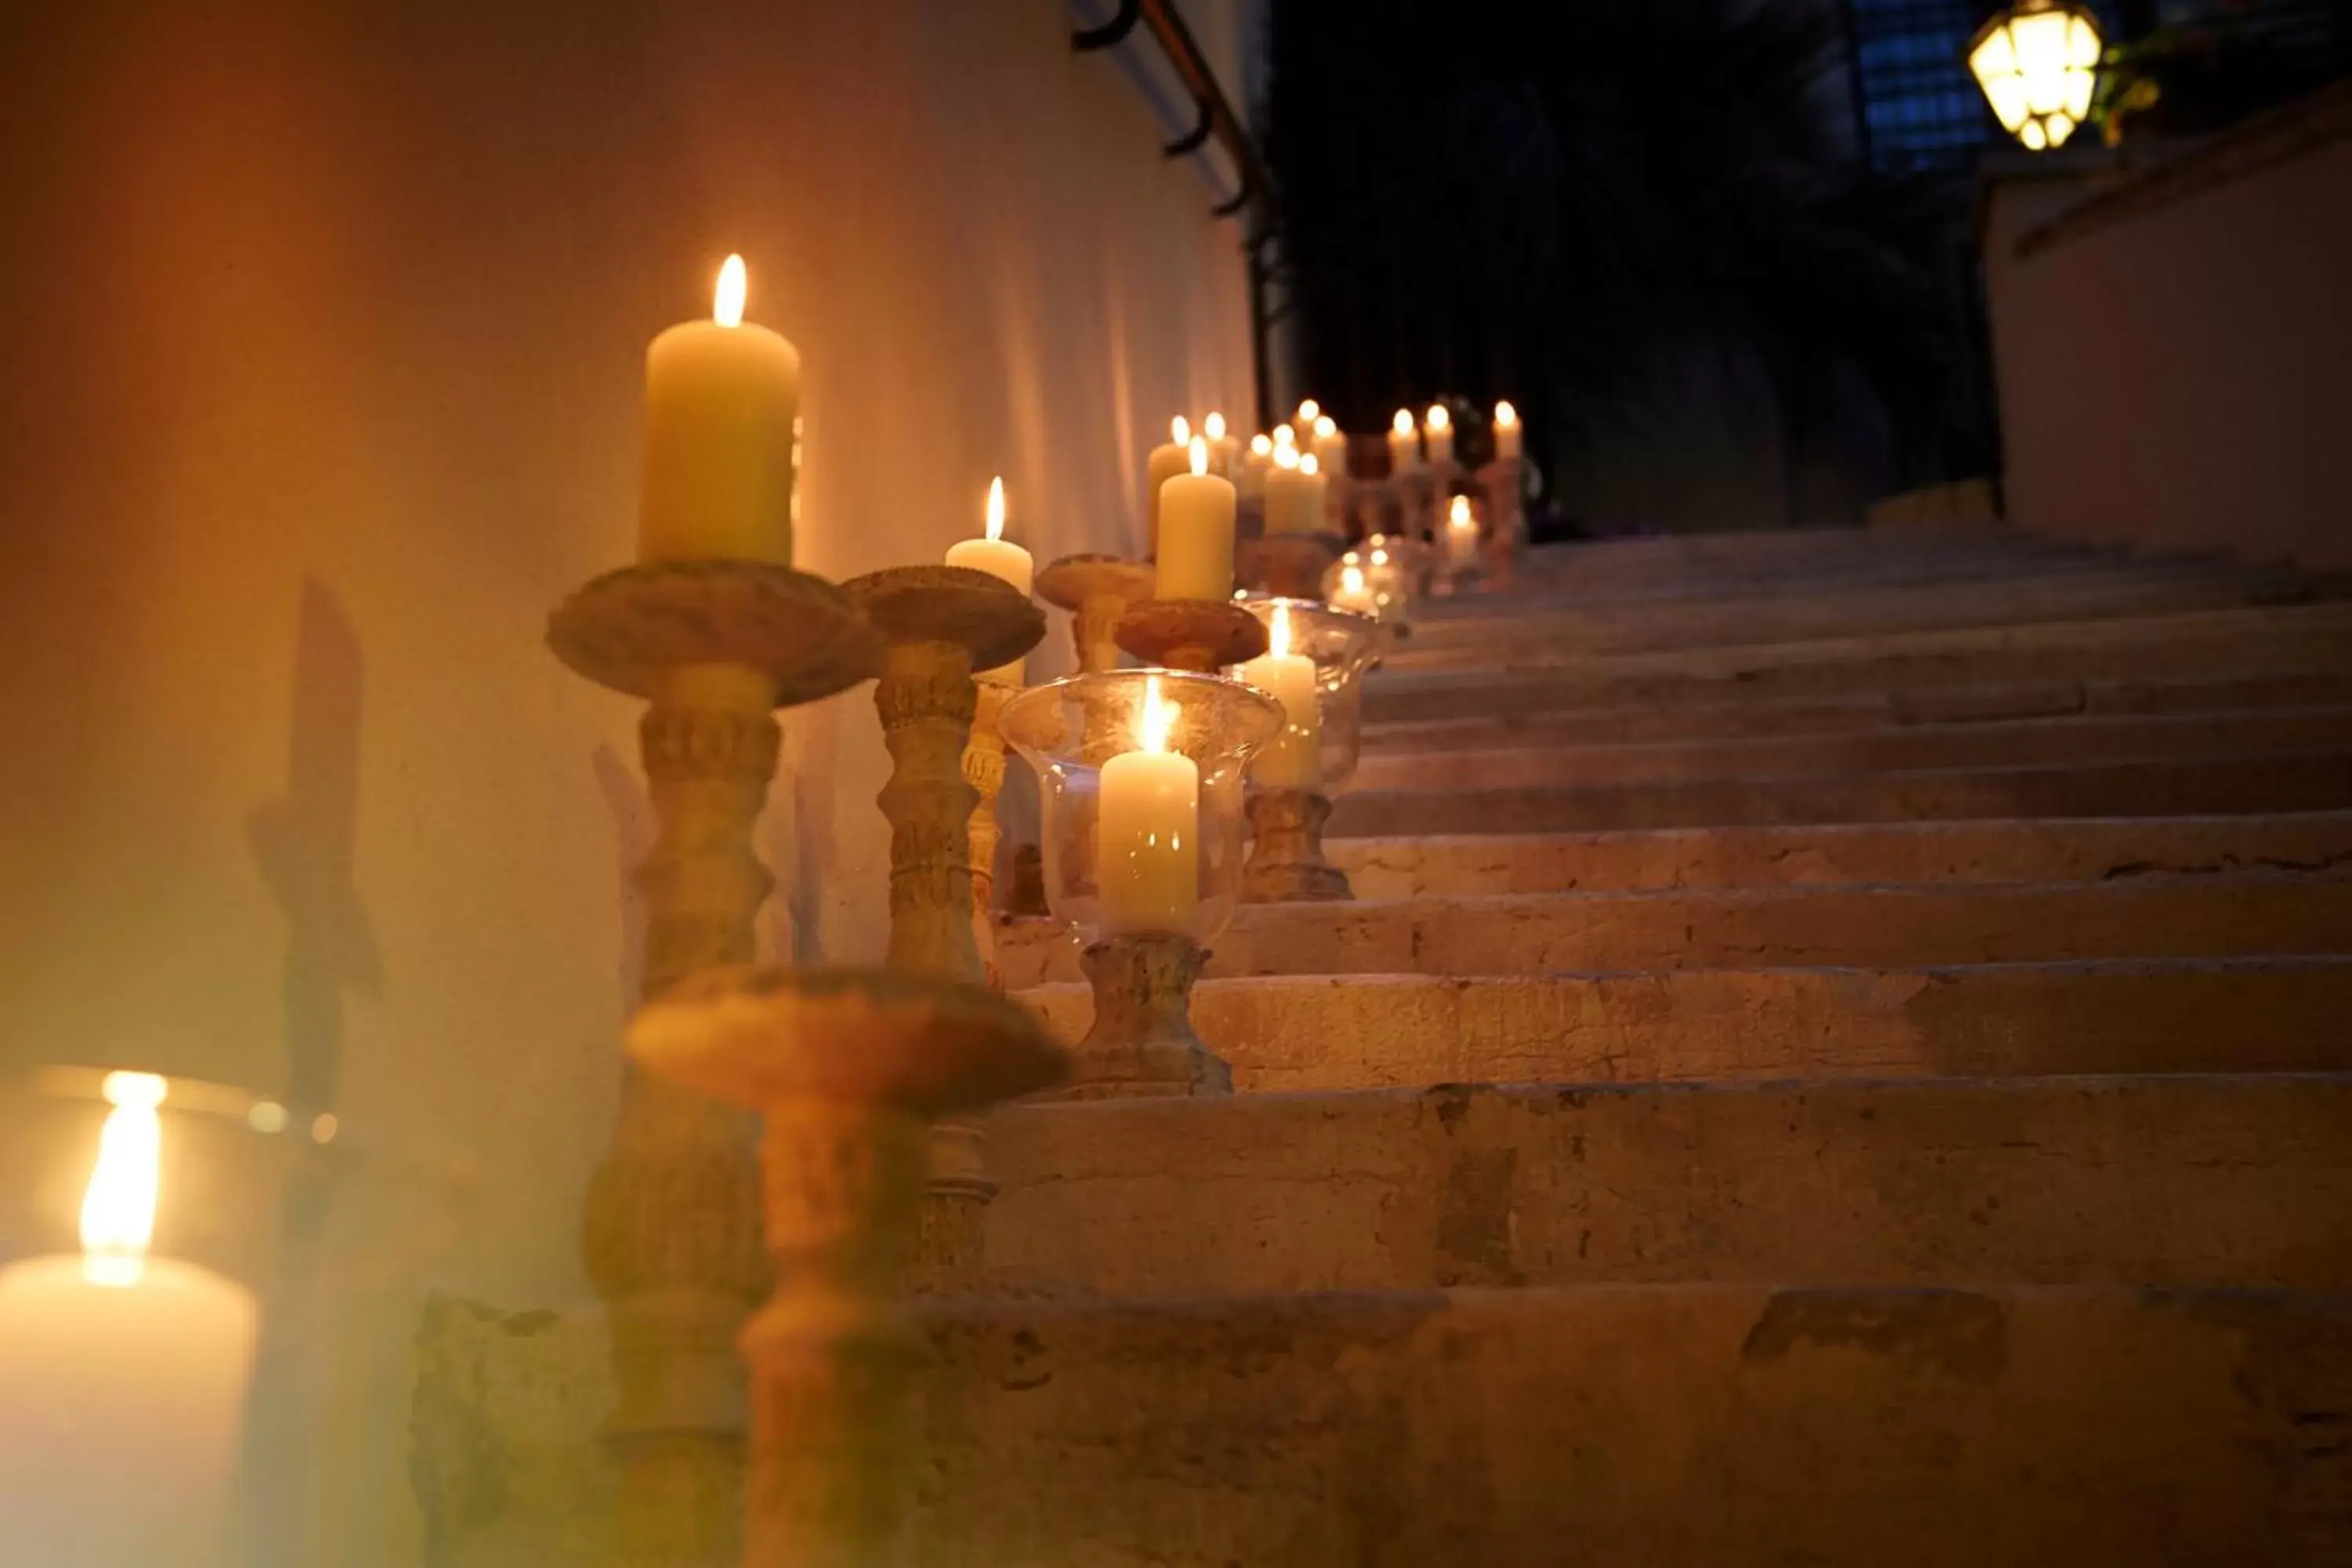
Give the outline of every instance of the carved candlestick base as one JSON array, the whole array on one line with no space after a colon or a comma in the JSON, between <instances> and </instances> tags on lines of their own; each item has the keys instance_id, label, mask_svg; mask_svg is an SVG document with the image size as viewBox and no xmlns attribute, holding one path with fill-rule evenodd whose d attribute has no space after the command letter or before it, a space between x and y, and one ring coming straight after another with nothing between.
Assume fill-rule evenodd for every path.
<instances>
[{"instance_id":1,"label":"carved candlestick base","mask_svg":"<svg viewBox=\"0 0 2352 1568\"><path fill-rule=\"evenodd\" d=\"M1149 665L1205 674L1262 656L1268 647L1266 626L1244 607L1229 601L1151 599L1133 605L1118 626L1118 647Z\"/></svg>"},{"instance_id":2,"label":"carved candlestick base","mask_svg":"<svg viewBox=\"0 0 2352 1568\"><path fill-rule=\"evenodd\" d=\"M790 569L744 561L650 563L605 574L575 592L549 620L550 647L573 670L613 689L652 700L640 726L641 747L659 834L638 879L648 916L642 988L654 996L711 965L746 963L752 955L756 913L772 883L752 851L752 833L779 752L773 708L816 700L873 675L880 641L835 586ZM617 1399L604 1428L617 1475L609 1563L632 1568L735 1568L739 1563L744 1394L734 1337L765 1285L751 1122L739 1110L632 1069L625 1079L612 1150L591 1180L582 1240L588 1276L607 1305Z\"/></svg>"},{"instance_id":3,"label":"carved candlestick base","mask_svg":"<svg viewBox=\"0 0 2352 1568\"><path fill-rule=\"evenodd\" d=\"M1056 1100L1221 1095L1232 1092L1231 1068L1199 1039L1190 1019L1190 995L1209 954L1190 938L1175 935L1118 935L1096 942L1086 949L1081 963L1092 984L1095 1013L1092 1027L1073 1054L1069 1083L1039 1098Z\"/></svg>"},{"instance_id":4,"label":"carved candlestick base","mask_svg":"<svg viewBox=\"0 0 2352 1568\"><path fill-rule=\"evenodd\" d=\"M978 798L968 822L968 837L973 934L986 983L994 990L1003 988L995 956L993 910L995 858L1002 837L996 808L1005 773L1005 744L999 727L999 716L1006 701L1021 689L1006 683L984 679L976 681L976 704L969 740L962 757L962 773Z\"/></svg>"},{"instance_id":5,"label":"carved candlestick base","mask_svg":"<svg viewBox=\"0 0 2352 1568\"><path fill-rule=\"evenodd\" d=\"M894 770L877 800L892 828L889 963L893 969L985 984L988 975L975 928L971 826L982 795L965 772L971 728L981 698L973 668L992 668L1026 656L1044 635L1044 616L1025 595L992 576L963 567L923 566L887 570L850 580L844 590L888 641L876 699ZM939 1173L928 1193L923 1219L922 1286L929 1289L950 1289L977 1269L985 1207L995 1189L985 1174L981 1128L950 1117L933 1132L933 1158ZM1001 742L994 763L1001 781Z\"/></svg>"},{"instance_id":6,"label":"carved candlestick base","mask_svg":"<svg viewBox=\"0 0 2352 1568\"><path fill-rule=\"evenodd\" d=\"M1285 533L1244 541L1237 549L1237 565L1245 584L1272 596L1321 600L1325 574L1345 548L1345 539L1336 534Z\"/></svg>"},{"instance_id":7,"label":"carved candlestick base","mask_svg":"<svg viewBox=\"0 0 2352 1568\"><path fill-rule=\"evenodd\" d=\"M1485 551L1489 580L1496 587L1508 585L1526 537L1523 459L1513 458L1494 459L1478 471L1477 480L1486 501L1486 516L1489 521Z\"/></svg>"},{"instance_id":8,"label":"carved candlestick base","mask_svg":"<svg viewBox=\"0 0 2352 1568\"><path fill-rule=\"evenodd\" d=\"M1322 843L1323 827L1331 811L1331 802L1322 793L1298 789L1261 789L1253 794L1244 806L1254 832L1242 882L1242 896L1246 903L1351 900L1353 893L1345 873L1327 860Z\"/></svg>"},{"instance_id":9,"label":"carved candlestick base","mask_svg":"<svg viewBox=\"0 0 2352 1568\"><path fill-rule=\"evenodd\" d=\"M896 1561L910 1490L908 1385L923 1352L894 1297L916 1234L927 1163L925 1120L979 1109L1055 1082L1066 1063L1027 1011L974 985L893 972L732 970L696 976L646 1008L630 1029L630 1050L652 1073L765 1115L760 1159L774 1291L742 1331L740 1351L752 1372L751 1442L744 1491L744 1568L864 1568Z\"/></svg>"},{"instance_id":10,"label":"carved candlestick base","mask_svg":"<svg viewBox=\"0 0 2352 1568\"><path fill-rule=\"evenodd\" d=\"M1150 565L1104 554L1077 554L1058 559L1045 569L1035 580L1035 593L1048 603L1073 613L1072 639L1081 670L1089 673L1116 668L1120 658L1118 627L1131 606L1151 597L1155 573Z\"/></svg>"}]
</instances>

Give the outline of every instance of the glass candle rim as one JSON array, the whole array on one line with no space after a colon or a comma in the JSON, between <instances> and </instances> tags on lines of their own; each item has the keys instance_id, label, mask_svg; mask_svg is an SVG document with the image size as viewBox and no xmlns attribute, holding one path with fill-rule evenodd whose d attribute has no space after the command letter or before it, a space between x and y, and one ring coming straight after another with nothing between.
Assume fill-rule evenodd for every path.
<instances>
[{"instance_id":1,"label":"glass candle rim","mask_svg":"<svg viewBox=\"0 0 2352 1568\"><path fill-rule=\"evenodd\" d=\"M1285 719L1278 702L1244 682L1229 677L1152 667L1141 667L1102 671L1078 672L1025 689L1008 700L999 716L999 728L1006 742L1024 756L1061 757L1067 746L1039 746L1019 736L1024 714L1076 700L1087 690L1141 686L1157 677L1164 698L1170 691L1202 693L1201 700L1232 702L1246 731L1238 740L1217 749L1217 757L1242 763L1281 731ZM1050 700L1040 694L1055 693Z\"/></svg>"}]
</instances>

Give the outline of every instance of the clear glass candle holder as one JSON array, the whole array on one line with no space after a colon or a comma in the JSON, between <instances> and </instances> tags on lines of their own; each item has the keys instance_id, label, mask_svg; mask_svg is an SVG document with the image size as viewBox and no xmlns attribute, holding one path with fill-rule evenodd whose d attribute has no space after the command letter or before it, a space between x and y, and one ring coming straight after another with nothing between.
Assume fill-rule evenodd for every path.
<instances>
[{"instance_id":1,"label":"clear glass candle holder","mask_svg":"<svg viewBox=\"0 0 2352 1568\"><path fill-rule=\"evenodd\" d=\"M1116 935L1179 935L1204 946L1226 927L1237 903L1244 848L1244 779L1248 758L1281 729L1282 710L1273 700L1234 679L1161 669L1124 669L1073 676L1029 689L1008 702L999 719L1004 739L1032 767L1039 780L1040 833L1045 889L1049 909L1089 943ZM1121 760L1154 750L1191 763L1198 805L1187 813L1181 799L1184 768Z\"/></svg>"},{"instance_id":2,"label":"clear glass candle holder","mask_svg":"<svg viewBox=\"0 0 2352 1568\"><path fill-rule=\"evenodd\" d=\"M1290 652L1310 658L1315 664L1319 748L1319 781L1326 794L1335 793L1353 774L1360 754L1362 677L1372 664L1380 645L1381 626L1376 617L1310 600L1252 596L1244 605L1272 629L1277 606L1286 613ZM1246 679L1237 666L1234 676Z\"/></svg>"}]
</instances>

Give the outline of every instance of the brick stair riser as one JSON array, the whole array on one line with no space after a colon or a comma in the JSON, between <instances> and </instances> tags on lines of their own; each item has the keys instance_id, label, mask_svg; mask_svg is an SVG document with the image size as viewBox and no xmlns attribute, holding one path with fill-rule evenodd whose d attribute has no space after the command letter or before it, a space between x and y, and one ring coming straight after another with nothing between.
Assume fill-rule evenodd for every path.
<instances>
[{"instance_id":1,"label":"brick stair riser","mask_svg":"<svg viewBox=\"0 0 2352 1568\"><path fill-rule=\"evenodd\" d=\"M1756 892L1594 894L1480 900L1244 906L1213 946L1209 975L1390 973L1472 975L1574 971L1845 965L1891 967L2063 960L2328 954L2352 952L2352 883L2333 879L2245 878L2020 888L1798 888ZM998 957L1008 988L1078 979L1076 942L1055 922L1024 919L998 928Z\"/></svg>"},{"instance_id":2,"label":"brick stair riser","mask_svg":"<svg viewBox=\"0 0 2352 1568\"><path fill-rule=\"evenodd\" d=\"M1695 1082L2138 1073L2352 1071L2352 959L2263 960L2024 963L1923 969L1706 969L1661 973L1454 977L1412 975L1276 976L1204 981L1193 994L1192 1017L1201 1037L1231 1065L1237 1091L1304 1092L1472 1083ZM1092 995L1083 984L1060 984L1019 994L1064 1042L1076 1046L1092 1023Z\"/></svg>"}]
</instances>

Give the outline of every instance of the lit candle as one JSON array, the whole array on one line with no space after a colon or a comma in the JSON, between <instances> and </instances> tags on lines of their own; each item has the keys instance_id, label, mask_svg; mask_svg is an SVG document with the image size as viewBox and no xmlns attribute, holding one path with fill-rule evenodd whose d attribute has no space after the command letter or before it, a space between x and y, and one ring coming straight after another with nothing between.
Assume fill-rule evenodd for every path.
<instances>
[{"instance_id":1,"label":"lit candle","mask_svg":"<svg viewBox=\"0 0 2352 1568\"><path fill-rule=\"evenodd\" d=\"M1388 438L1391 473L1402 474L1419 468L1421 458L1417 430L1412 415L1409 410L1400 408L1394 416Z\"/></svg>"},{"instance_id":2,"label":"lit candle","mask_svg":"<svg viewBox=\"0 0 2352 1568\"><path fill-rule=\"evenodd\" d=\"M1175 708L1161 700L1158 677L1147 677L1145 701L1138 728L1139 749L1110 757L1101 770L1096 841L1100 922L1105 934L1190 932L1199 902L1199 771L1192 760L1168 749Z\"/></svg>"},{"instance_id":3,"label":"lit candle","mask_svg":"<svg viewBox=\"0 0 2352 1568\"><path fill-rule=\"evenodd\" d=\"M1226 422L1221 412L1212 411L1203 421L1203 432L1209 447L1211 472L1231 479L1234 478L1243 447L1238 439L1229 436Z\"/></svg>"},{"instance_id":4,"label":"lit candle","mask_svg":"<svg viewBox=\"0 0 2352 1568\"><path fill-rule=\"evenodd\" d=\"M1451 462L1453 455L1453 435L1448 410L1441 404L1434 404L1427 411L1423 427L1428 459L1431 463L1442 465Z\"/></svg>"},{"instance_id":5,"label":"lit candle","mask_svg":"<svg viewBox=\"0 0 2352 1568\"><path fill-rule=\"evenodd\" d=\"M1513 405L1507 401L1498 401L1494 410L1493 427L1496 458L1500 459L1516 459L1521 456L1522 430Z\"/></svg>"},{"instance_id":6,"label":"lit candle","mask_svg":"<svg viewBox=\"0 0 2352 1568\"><path fill-rule=\"evenodd\" d=\"M734 558L790 564L796 512L795 485L799 458L799 356L780 333L742 321L747 282L742 258L730 255L719 275L712 320L672 326L654 339L646 354L644 466L638 552L642 561Z\"/></svg>"},{"instance_id":7,"label":"lit candle","mask_svg":"<svg viewBox=\"0 0 2352 1568\"><path fill-rule=\"evenodd\" d=\"M1311 533L1320 529L1324 521L1325 483L1312 455L1301 458L1293 447L1278 447L1265 479L1265 532L1268 535L1286 533Z\"/></svg>"},{"instance_id":8,"label":"lit candle","mask_svg":"<svg viewBox=\"0 0 2352 1568\"><path fill-rule=\"evenodd\" d=\"M1151 552L1156 553L1159 549L1161 489L1167 479L1187 472L1192 437L1188 420L1179 415L1171 420L1171 442L1153 447L1147 457L1147 510Z\"/></svg>"},{"instance_id":9,"label":"lit candle","mask_svg":"<svg viewBox=\"0 0 2352 1568\"><path fill-rule=\"evenodd\" d=\"M1339 585L1330 595L1329 602L1333 608L1369 616L1377 614L1377 599L1367 584L1362 566L1351 563L1341 566Z\"/></svg>"},{"instance_id":10,"label":"lit candle","mask_svg":"<svg viewBox=\"0 0 2352 1568\"><path fill-rule=\"evenodd\" d=\"M1348 441L1329 416L1322 416L1315 421L1312 452L1326 476L1345 477L1348 471Z\"/></svg>"},{"instance_id":11,"label":"lit candle","mask_svg":"<svg viewBox=\"0 0 2352 1568\"><path fill-rule=\"evenodd\" d=\"M1479 527L1472 513L1469 497L1457 494L1452 499L1447 531L1449 558L1456 564L1466 564L1475 559L1479 542Z\"/></svg>"},{"instance_id":12,"label":"lit candle","mask_svg":"<svg viewBox=\"0 0 2352 1568\"><path fill-rule=\"evenodd\" d=\"M1274 443L1262 432L1253 437L1243 459L1237 483L1240 500L1246 501L1262 500L1265 492L1266 473L1271 466Z\"/></svg>"},{"instance_id":13,"label":"lit candle","mask_svg":"<svg viewBox=\"0 0 2352 1568\"><path fill-rule=\"evenodd\" d=\"M157 1202L164 1079L119 1071L105 1078L110 1111L81 1212L81 1255L32 1258L0 1270L0 1510L11 1560L54 1568L119 1568L124 1564L215 1565L228 1560L231 1486L257 1326L256 1304L247 1289L196 1265L147 1257Z\"/></svg>"},{"instance_id":14,"label":"lit candle","mask_svg":"<svg viewBox=\"0 0 2352 1568\"><path fill-rule=\"evenodd\" d=\"M1312 657L1293 652L1288 606L1276 604L1269 626L1269 653L1241 666L1241 680L1276 699L1285 711L1285 727L1251 763L1252 778L1262 787L1312 790L1320 783L1319 721L1317 668Z\"/></svg>"},{"instance_id":15,"label":"lit candle","mask_svg":"<svg viewBox=\"0 0 2352 1568\"><path fill-rule=\"evenodd\" d=\"M1310 441L1317 421L1321 414L1320 406L1317 400L1308 398L1302 401L1297 409L1295 418L1291 423L1297 438L1303 445Z\"/></svg>"},{"instance_id":16,"label":"lit candle","mask_svg":"<svg viewBox=\"0 0 2352 1568\"><path fill-rule=\"evenodd\" d=\"M1004 581L1026 597L1031 593L1034 561L1030 552L1002 538L1005 514L1003 482L1000 477L992 479L985 505L986 537L958 542L948 550L945 564L981 571ZM1025 658L980 672L977 679L1016 687L1024 683L1025 662Z\"/></svg>"},{"instance_id":17,"label":"lit candle","mask_svg":"<svg viewBox=\"0 0 2352 1568\"><path fill-rule=\"evenodd\" d=\"M1231 481L1207 472L1206 442L1196 437L1190 442L1189 471L1169 479L1160 491L1161 531L1156 565L1155 596L1161 599L1225 600L1233 591L1236 491Z\"/></svg>"}]
</instances>

